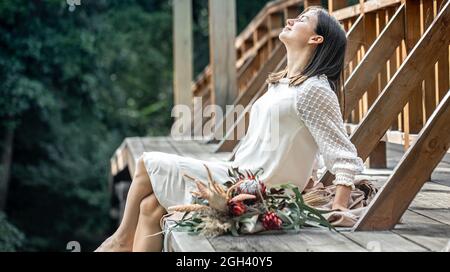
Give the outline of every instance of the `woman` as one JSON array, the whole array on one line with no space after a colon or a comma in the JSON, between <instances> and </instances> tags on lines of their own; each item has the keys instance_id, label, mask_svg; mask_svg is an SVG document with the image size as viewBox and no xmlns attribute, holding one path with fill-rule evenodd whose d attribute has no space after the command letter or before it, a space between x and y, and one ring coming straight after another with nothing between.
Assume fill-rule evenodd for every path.
<instances>
[{"instance_id":1,"label":"woman","mask_svg":"<svg viewBox=\"0 0 450 272\"><path fill-rule=\"evenodd\" d=\"M336 196L333 202L333 209L346 210L352 188L355 175L364 169L363 161L357 154L355 146L350 142L343 125L342 115L338 99L344 63L346 44L346 36L338 21L320 7L310 7L296 18L286 20L286 26L278 37L287 49L287 66L285 70L270 75L268 79L268 91L255 102L251 109L249 127L237 151L233 162L213 162L159 152L145 152L139 159L128 195L123 219L117 231L99 247L97 251L162 251L162 235L145 237L161 231L159 222L169 206L189 203L191 199L190 192L195 189L194 184L183 177L183 172L203 180L207 180L204 163L210 168L216 181L227 181L227 170L230 166L255 170L262 166L264 171L260 177L266 184L293 183L304 189L313 169L316 156L321 152L326 168L337 177L334 182L337 186Z\"/></svg>"}]
</instances>

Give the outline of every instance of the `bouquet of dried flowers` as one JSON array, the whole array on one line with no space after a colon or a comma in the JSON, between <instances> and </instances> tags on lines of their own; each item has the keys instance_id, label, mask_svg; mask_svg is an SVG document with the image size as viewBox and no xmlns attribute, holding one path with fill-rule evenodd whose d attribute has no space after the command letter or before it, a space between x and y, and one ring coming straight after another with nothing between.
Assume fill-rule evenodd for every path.
<instances>
[{"instance_id":1,"label":"bouquet of dried flowers","mask_svg":"<svg viewBox=\"0 0 450 272\"><path fill-rule=\"evenodd\" d=\"M208 167L204 165L208 175L208 184L187 174L183 175L196 184L198 191L191 192L194 197L192 204L169 207L169 212L185 212L184 216L172 226L172 230L203 234L210 237L229 233L236 236L242 234L254 233L262 231L287 230L299 230L303 227L307 226L324 227L334 231L333 226L321 215L327 211L320 211L308 205L298 188L292 184L284 184L268 188L258 176L263 171L262 167L255 172L232 167L227 171L230 179L221 185L214 180ZM317 202L317 197L312 197L310 201Z\"/></svg>"}]
</instances>

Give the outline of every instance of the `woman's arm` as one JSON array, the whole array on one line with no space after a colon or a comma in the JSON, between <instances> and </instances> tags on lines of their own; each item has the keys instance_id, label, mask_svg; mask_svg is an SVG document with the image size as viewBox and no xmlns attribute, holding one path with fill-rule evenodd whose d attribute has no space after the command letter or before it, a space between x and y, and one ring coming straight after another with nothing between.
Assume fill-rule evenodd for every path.
<instances>
[{"instance_id":1,"label":"woman's arm","mask_svg":"<svg viewBox=\"0 0 450 272\"><path fill-rule=\"evenodd\" d=\"M348 204L352 190L351 187L343 185L337 185L336 188L336 192L334 200L333 199L332 209L347 210L348 208Z\"/></svg>"},{"instance_id":2,"label":"woman's arm","mask_svg":"<svg viewBox=\"0 0 450 272\"><path fill-rule=\"evenodd\" d=\"M323 157L325 165L330 172L336 177L333 182L337 187L336 195L333 206L341 208L347 208L351 191L354 187L354 179L356 174L364 170L364 164L361 158L358 157L356 148L350 140L345 130L337 96L328 85L320 81L313 81L306 85L299 88L297 98L296 105L297 113L309 130L319 148L319 150Z\"/></svg>"}]
</instances>

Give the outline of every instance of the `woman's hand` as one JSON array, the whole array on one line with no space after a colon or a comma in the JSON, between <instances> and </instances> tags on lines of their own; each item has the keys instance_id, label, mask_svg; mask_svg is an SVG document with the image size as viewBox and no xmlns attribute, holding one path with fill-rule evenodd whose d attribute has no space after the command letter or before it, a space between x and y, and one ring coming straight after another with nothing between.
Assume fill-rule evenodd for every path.
<instances>
[{"instance_id":1,"label":"woman's hand","mask_svg":"<svg viewBox=\"0 0 450 272\"><path fill-rule=\"evenodd\" d=\"M338 185L337 184L335 197L333 201L332 208L333 210L337 209L343 211L347 211L348 209L348 203L350 199L351 191L352 191L351 187L343 185Z\"/></svg>"}]
</instances>

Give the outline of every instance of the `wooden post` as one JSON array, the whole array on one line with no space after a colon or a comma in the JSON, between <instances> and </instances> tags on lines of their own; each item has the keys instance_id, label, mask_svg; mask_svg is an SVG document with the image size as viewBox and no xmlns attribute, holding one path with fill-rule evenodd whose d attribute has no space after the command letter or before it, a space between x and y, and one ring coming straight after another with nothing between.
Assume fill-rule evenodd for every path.
<instances>
[{"instance_id":1,"label":"wooden post","mask_svg":"<svg viewBox=\"0 0 450 272\"><path fill-rule=\"evenodd\" d=\"M446 93L448 92L450 87L449 72L449 47L445 48L442 48L441 52L440 53L438 64L438 83L438 94L437 92L438 101L441 101ZM438 0L436 4L437 4L437 11L439 11L446 0Z\"/></svg>"},{"instance_id":2,"label":"wooden post","mask_svg":"<svg viewBox=\"0 0 450 272\"><path fill-rule=\"evenodd\" d=\"M6 124L6 128L4 128L3 140L0 144L1 155L0 158L0 211L5 210L8 192L12 162L13 150L13 145L15 129L9 124Z\"/></svg>"},{"instance_id":3,"label":"wooden post","mask_svg":"<svg viewBox=\"0 0 450 272\"><path fill-rule=\"evenodd\" d=\"M423 120L428 120L436 108L436 93L435 70L435 65L425 72L425 79L422 84L423 110L422 116ZM420 4L421 8L420 19L420 30L421 36L429 26L434 18L433 1L427 0L421 0ZM431 173L427 180L432 181Z\"/></svg>"},{"instance_id":4,"label":"wooden post","mask_svg":"<svg viewBox=\"0 0 450 272\"><path fill-rule=\"evenodd\" d=\"M192 0L173 0L173 15L174 19L173 29L174 59L174 81L173 85L174 93L174 105L185 105L192 106L192 93L191 88L193 76L192 45Z\"/></svg>"},{"instance_id":5,"label":"wooden post","mask_svg":"<svg viewBox=\"0 0 450 272\"><path fill-rule=\"evenodd\" d=\"M328 9L330 13L333 12L337 10L348 6L348 4L347 0L328 0Z\"/></svg>"},{"instance_id":6,"label":"wooden post","mask_svg":"<svg viewBox=\"0 0 450 272\"><path fill-rule=\"evenodd\" d=\"M377 38L377 30L376 26L377 20L377 13L373 12L364 14L365 42L365 49L367 53L371 46ZM370 168L386 168L386 141L380 141L371 154L369 158L369 164ZM380 68L374 71L375 76L373 78L367 89L367 101L369 108L377 98L379 93L378 90L378 76L376 72L382 69L382 64ZM378 60L384 63L379 58ZM366 113L364 111L364 116Z\"/></svg>"},{"instance_id":7,"label":"wooden post","mask_svg":"<svg viewBox=\"0 0 450 272\"><path fill-rule=\"evenodd\" d=\"M389 60L389 69L388 78L386 84L388 84L388 83L394 75L400 65L397 61L397 57L400 53L400 49L398 47L392 54L391 58ZM391 127L392 130L401 130L401 126L399 125L399 121L400 123L402 117L401 116L402 113L400 113L394 121ZM395 14L395 8L386 8L386 10L388 18L386 21L387 24ZM384 89L385 85L384 87L381 89Z\"/></svg>"},{"instance_id":8,"label":"wooden post","mask_svg":"<svg viewBox=\"0 0 450 272\"><path fill-rule=\"evenodd\" d=\"M321 0L304 0L304 7L305 9L311 6L322 6Z\"/></svg>"},{"instance_id":9,"label":"wooden post","mask_svg":"<svg viewBox=\"0 0 450 272\"><path fill-rule=\"evenodd\" d=\"M212 71L212 102L221 107L225 114L226 105L232 105L238 94L237 83L236 58L235 40L236 36L236 7L235 0L209 0L209 15L210 37L210 60Z\"/></svg>"},{"instance_id":10,"label":"wooden post","mask_svg":"<svg viewBox=\"0 0 450 272\"><path fill-rule=\"evenodd\" d=\"M405 14L406 26L405 31L406 37L406 49L408 53L412 50L420 38L421 37L420 28L420 0L406 0L406 11L405 9L406 15ZM423 126L422 89L421 85L422 83L421 81L415 88L414 92L410 98L408 104L408 109L409 113L408 117L409 133L417 134Z\"/></svg>"},{"instance_id":11,"label":"wooden post","mask_svg":"<svg viewBox=\"0 0 450 272\"><path fill-rule=\"evenodd\" d=\"M345 65L348 65L355 57L362 44L364 44L364 36L363 38L364 30L364 20L362 15L360 15L353 24L347 33L347 38L348 42L346 50L345 59Z\"/></svg>"}]
</instances>

